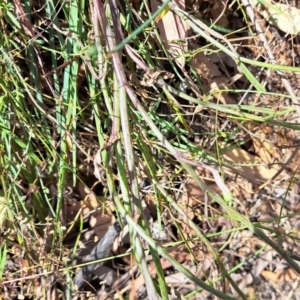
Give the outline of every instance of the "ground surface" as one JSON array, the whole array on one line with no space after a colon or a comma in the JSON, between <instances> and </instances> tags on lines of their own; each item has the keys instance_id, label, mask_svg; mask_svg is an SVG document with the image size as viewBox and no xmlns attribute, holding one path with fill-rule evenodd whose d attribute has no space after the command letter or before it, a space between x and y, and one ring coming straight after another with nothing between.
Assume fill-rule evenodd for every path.
<instances>
[{"instance_id":1,"label":"ground surface","mask_svg":"<svg viewBox=\"0 0 300 300\"><path fill-rule=\"evenodd\" d=\"M298 1L266 2L264 6L252 1L173 1L170 10L161 10L149 23L145 23L162 5L156 1L126 1L116 4L112 1L47 1L14 1L0 3L1 33L1 125L2 130L0 167L1 173L0 215L1 229L0 268L0 289L2 299L183 299L300 299L299 266L300 257L299 172L300 155L299 130L300 111L298 102L300 77L299 33L297 21L300 14ZM98 261L88 267L86 261Z\"/></svg>"}]
</instances>

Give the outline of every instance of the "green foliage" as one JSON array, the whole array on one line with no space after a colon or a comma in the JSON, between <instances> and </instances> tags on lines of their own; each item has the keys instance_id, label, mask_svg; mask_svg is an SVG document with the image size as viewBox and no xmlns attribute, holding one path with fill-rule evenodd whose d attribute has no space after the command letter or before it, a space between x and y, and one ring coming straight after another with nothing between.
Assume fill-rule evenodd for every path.
<instances>
[{"instance_id":1,"label":"green foliage","mask_svg":"<svg viewBox=\"0 0 300 300\"><path fill-rule=\"evenodd\" d=\"M254 88L252 93L268 95L264 87L250 70L249 65L282 71L299 72L299 68L278 65L251 60L241 56L217 33L194 16L175 7L167 1L152 15L145 1L141 1L137 17L133 14L128 0L121 3L124 9L117 14L126 37L120 43L110 44L111 31L101 32L99 20L92 24L89 0L59 1L48 0L38 9L33 1L19 1L26 19L33 27L28 27L13 3L4 0L0 4L0 23L3 28L0 33L0 224L16 232L16 242L37 259L40 255L39 237L50 242L42 254L60 258L56 270L65 271L67 277L71 275L63 243L66 233L66 222L63 218L67 184L76 187L81 170L87 170L97 151L107 178L108 193L114 201L116 213L128 222L133 252L145 279L148 290L164 299L168 299L168 289L159 257L169 260L176 269L183 273L199 287L198 292L204 289L223 299L236 299L216 289L212 283L226 278L241 299L247 298L229 275L243 266L243 262L230 270L226 269L220 257L221 250L216 250L210 240L214 235L206 235L186 216L186 212L175 200L176 181L191 178L222 208L224 216L237 224L229 234L248 229L255 233L265 244L270 246L284 257L295 270L300 272L300 268L288 254L264 233L259 224L253 224L233 206L235 200L218 172L214 173L214 179L223 188L221 196L209 188L195 172L201 161L222 170L223 164L219 154L233 147L229 144L242 132L243 124L266 124L299 130L299 125L291 122L283 122L279 117L294 112L295 108L277 109L252 105L226 105L211 101L213 96L221 92L240 93L245 91L236 89L216 90L202 97L179 90L180 83L184 83L182 72L171 57L158 34L155 19L168 6L180 18L188 22L192 29L207 42L205 46L209 52L222 51L234 59L240 71ZM143 213L142 196L139 189L136 168L141 163L145 168L145 173L152 184L158 221L162 222L161 212L165 208L175 214L196 234L196 238L178 240L191 252L190 242L204 244L219 267L220 275L211 282L201 280L170 255L165 246L152 239L148 222ZM185 107L192 107L195 115L201 115L204 108L217 125L218 118L232 123L234 129L227 131L220 127L213 131L209 130L198 132L190 129L192 119ZM164 80L162 76L158 76L151 87L142 86L141 82L146 71L161 70L175 74L174 79ZM148 270L142 241L146 241L156 266L158 279L153 281ZM0 245L0 280L3 275L9 243L7 236ZM191 61L197 51L184 54L199 92L204 91L197 86L203 84L192 69ZM126 46L131 47L148 69L141 72ZM225 147L220 151L209 146L212 140L224 141ZM108 7L106 17L111 28L116 23ZM79 245L80 232L75 240L74 256ZM200 139L203 147L196 143L195 139ZM127 82L121 80L123 72ZM141 90L147 94L147 98L142 96ZM47 271L54 270L47 264ZM167 113L161 110L167 106ZM80 221L80 231L84 224ZM255 255L263 251L263 246ZM243 143L236 141L235 146ZM165 184L160 178L166 178Z\"/></svg>"}]
</instances>

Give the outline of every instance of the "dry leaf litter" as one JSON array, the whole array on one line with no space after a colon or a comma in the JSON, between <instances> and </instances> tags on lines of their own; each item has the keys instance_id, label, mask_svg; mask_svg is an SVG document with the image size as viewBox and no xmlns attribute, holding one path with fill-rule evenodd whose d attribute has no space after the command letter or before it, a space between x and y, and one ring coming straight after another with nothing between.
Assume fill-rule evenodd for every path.
<instances>
[{"instance_id":1,"label":"dry leaf litter","mask_svg":"<svg viewBox=\"0 0 300 300\"><path fill-rule=\"evenodd\" d=\"M290 254L299 259L299 239L300 219L298 171L300 156L298 131L262 123L246 122L240 128L240 139L244 141L243 147L234 147L230 150L223 150L223 144L205 136L206 131L214 132L219 128L226 130L234 130L233 123L223 118L222 113L217 117L207 109L196 106L188 109L195 114L190 120L190 126L193 131L203 132L203 138L194 139L195 146L205 149L219 148L221 152L221 170L234 199L233 207L254 222L258 222L269 229L264 232ZM238 226L235 221L226 217L222 208L200 189L195 181L182 175L171 181L169 174L175 170L171 157L163 157L164 169L158 176L162 185L174 187L174 197L189 218L194 221L216 249L220 249L219 255L227 270L240 266L231 276L249 299L300 299L299 277L276 252L247 229L233 230ZM87 157L78 158L83 167L81 178L75 188L70 178L66 193L61 222L68 229L63 245L59 245L69 256L83 221L78 249L73 264L79 264L89 256L97 244L116 223L115 208L106 193L106 183L97 171L102 170L101 162L97 162L97 144L94 137L88 140L80 139L80 145L86 152L93 145L91 157L96 161L87 168ZM169 254L201 279L213 282L214 287L236 297L236 293L225 280L213 281L221 275L212 255L205 245L196 239L196 235L180 216L166 205L161 205L161 223L157 219L156 199L146 173L143 161L139 159L138 171L145 212L151 225L153 238L168 249ZM37 236L35 246L29 243L26 255L22 246L17 244L17 233L3 228L2 234L10 237L11 242L8 247L8 256L3 275L6 284L2 284L4 299L29 299L34 293L37 298L42 297L43 286L52 291L46 299L62 299L55 288L65 289L67 285L72 285L72 281L66 282L62 274L54 271L52 276L33 276L43 273L49 260L53 265L53 271L60 269L67 257L60 257L60 250L55 255L55 259L48 252L44 240ZM244 89L248 84L231 58L222 52L208 53L201 51L192 59L192 66L202 81L205 94L213 93L210 101L225 104L235 104L254 105L258 107L289 108L293 105L289 98L248 93L244 96L225 92L231 88ZM134 256L130 255L111 260L92 270L88 286L75 293L81 299L121 299L127 295L131 299L146 299L144 279L137 267ZM299 45L296 37L294 46L278 29L286 33L284 20L270 22L270 12L258 8L257 12L265 22L265 31L278 64L290 65L298 60L297 51L293 47ZM214 1L198 1L186 4L178 1L181 8L190 7L202 18L209 18L219 26L240 26L241 20L237 17L230 19L231 11ZM177 272L168 261L160 258L169 288L169 299L178 299L195 290L196 286L181 273ZM170 11L157 25L164 41L188 38L188 27ZM226 38L236 39L237 51L252 59L267 56L258 38L238 39L242 37L233 33ZM252 70L271 92L284 92L280 77L273 71L266 73L253 66ZM120 255L128 252L131 248L126 224L116 238L107 255ZM179 45L167 44L178 65L183 69L186 63L183 55L188 49L188 42ZM197 168L197 173L214 192L221 193L210 173L206 169ZM299 76L287 74L290 83L298 96ZM188 299L216 299L205 291L200 291ZM51 242L52 227L50 218L44 229L47 243ZM156 268L149 253L147 265L152 276L156 277ZM35 251L39 252L38 267L29 268L37 261L31 255L30 247L38 247ZM26 229L22 234L25 240L31 240L29 224L20 217ZM298 117L295 111L294 120L289 112L287 120L283 114L280 120L293 123ZM172 247L166 245L188 239L189 250L181 243ZM289 13L298 18L299 8L293 7ZM192 41L190 48L199 47L203 41ZM158 1L152 0L151 9L156 10ZM288 4L277 4L285 10ZM168 108L162 107L162 111L170 112ZM50 183L50 187L55 194L55 188ZM216 89L224 92L212 93ZM255 9L254 1L249 1ZM20 281L13 281L20 278L26 278ZM83 133L87 129L79 128ZM145 96L145 104L149 102Z\"/></svg>"}]
</instances>

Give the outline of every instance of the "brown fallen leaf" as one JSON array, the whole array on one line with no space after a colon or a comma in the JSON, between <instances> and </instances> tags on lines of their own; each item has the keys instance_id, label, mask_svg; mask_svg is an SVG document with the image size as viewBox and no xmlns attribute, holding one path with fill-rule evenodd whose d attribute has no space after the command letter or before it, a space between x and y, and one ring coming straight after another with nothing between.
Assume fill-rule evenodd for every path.
<instances>
[{"instance_id":1,"label":"brown fallen leaf","mask_svg":"<svg viewBox=\"0 0 300 300\"><path fill-rule=\"evenodd\" d=\"M79 201L75 202L69 202L68 201L66 210L67 220L69 222L73 221L78 212L80 216L83 217L87 216L90 212L96 209L101 207L101 203L102 201L103 206L105 202L105 199L100 197L96 198L95 194L91 194L86 196L84 200ZM98 200L101 199L101 202Z\"/></svg>"},{"instance_id":2,"label":"brown fallen leaf","mask_svg":"<svg viewBox=\"0 0 300 300\"><path fill-rule=\"evenodd\" d=\"M256 154L261 158L262 162L268 164L272 163L272 157L266 146L268 146L268 144L260 139L254 138L253 139L253 143L255 150Z\"/></svg>"},{"instance_id":3,"label":"brown fallen leaf","mask_svg":"<svg viewBox=\"0 0 300 300\"><path fill-rule=\"evenodd\" d=\"M192 61L192 66L200 76L208 80L214 78L221 76L222 74L219 69L217 65L211 60L210 56L206 55L202 52L198 52L194 57Z\"/></svg>"},{"instance_id":4,"label":"brown fallen leaf","mask_svg":"<svg viewBox=\"0 0 300 300\"><path fill-rule=\"evenodd\" d=\"M269 164L273 163L276 159L280 160L280 156L278 152L278 148L270 142L267 139L267 138L266 134L260 131L259 132L255 132L255 137L252 137L253 144L255 151L256 154L260 157L262 161L268 164Z\"/></svg>"},{"instance_id":5,"label":"brown fallen leaf","mask_svg":"<svg viewBox=\"0 0 300 300\"><path fill-rule=\"evenodd\" d=\"M187 50L187 44L186 39L188 27L186 22L170 11L163 16L158 20L157 24L161 37L167 48L175 59L175 60L180 67L183 68L185 64L185 58L183 55ZM156 12L161 2L155 0L151 0L151 6L152 12ZM173 0L181 9L185 9L185 0Z\"/></svg>"},{"instance_id":6,"label":"brown fallen leaf","mask_svg":"<svg viewBox=\"0 0 300 300\"><path fill-rule=\"evenodd\" d=\"M250 5L263 16L264 19L270 24L276 27L282 31L289 34L295 35L299 34L300 30L300 10L296 7L294 7L289 4L278 3L274 3L274 1L268 0L261 1L255 0L249 0Z\"/></svg>"},{"instance_id":7,"label":"brown fallen leaf","mask_svg":"<svg viewBox=\"0 0 300 300\"><path fill-rule=\"evenodd\" d=\"M298 275L293 269L289 268L288 269L278 270L274 272L269 271L265 270L261 272L261 275L266 279L276 282L285 282L292 281L298 278Z\"/></svg>"},{"instance_id":8,"label":"brown fallen leaf","mask_svg":"<svg viewBox=\"0 0 300 300\"><path fill-rule=\"evenodd\" d=\"M233 175L239 175L247 179L251 182L256 184L260 184L267 181L272 178L276 174L280 167L275 165L270 168L267 168L260 158L251 154L244 150L239 148L235 148L227 151L223 153L222 158L223 156L224 162L223 169L226 174ZM279 177L282 177L285 173L285 171L280 173Z\"/></svg>"},{"instance_id":9,"label":"brown fallen leaf","mask_svg":"<svg viewBox=\"0 0 300 300\"><path fill-rule=\"evenodd\" d=\"M222 103L223 104L236 104L236 100L231 97L226 93L228 92L215 92L213 91L223 90L227 90L229 87L228 82L228 78L224 76L219 76L221 77L217 77L211 80L211 82L203 86L206 93L209 93L214 92L214 96L217 100L217 101Z\"/></svg>"},{"instance_id":10,"label":"brown fallen leaf","mask_svg":"<svg viewBox=\"0 0 300 300\"><path fill-rule=\"evenodd\" d=\"M212 60L214 56L206 55L202 52L200 52L193 58L192 65L193 67L199 75L205 79L208 83L204 85L204 89L206 93L210 93L214 91L222 90L230 88L228 82L229 82L228 78L223 75L220 71L218 66ZM236 104L236 101L225 92L217 92L213 94L217 100L224 104Z\"/></svg>"},{"instance_id":11,"label":"brown fallen leaf","mask_svg":"<svg viewBox=\"0 0 300 300\"><path fill-rule=\"evenodd\" d=\"M66 208L66 213L67 221L70 222L74 220L75 216L79 214L81 218L87 217L97 209L99 215L103 215L108 213L114 211L113 205L108 205L106 197L97 197L94 192L90 189L82 182L78 181L76 188L80 196L84 200L76 201L78 202L68 201Z\"/></svg>"},{"instance_id":12,"label":"brown fallen leaf","mask_svg":"<svg viewBox=\"0 0 300 300\"><path fill-rule=\"evenodd\" d=\"M188 217L188 218L192 219L194 216L193 208L194 206L199 204L199 202L203 203L204 201L204 194L203 192L196 181L192 179L189 179L185 184L183 190L183 191L179 196L177 202L181 205L183 210ZM208 184L209 188L213 190L213 191L220 192L216 184Z\"/></svg>"}]
</instances>

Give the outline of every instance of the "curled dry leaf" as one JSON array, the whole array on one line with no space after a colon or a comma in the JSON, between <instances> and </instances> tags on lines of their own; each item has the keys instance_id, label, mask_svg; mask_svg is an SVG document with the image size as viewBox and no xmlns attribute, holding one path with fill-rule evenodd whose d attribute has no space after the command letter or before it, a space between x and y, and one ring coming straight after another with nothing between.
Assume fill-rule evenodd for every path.
<instances>
[{"instance_id":1,"label":"curled dry leaf","mask_svg":"<svg viewBox=\"0 0 300 300\"><path fill-rule=\"evenodd\" d=\"M287 4L277 3L273 1L269 0L260 1L256 0L249 0L249 2L254 9L270 24L276 27L286 33L295 35L299 34L300 30L300 10L297 8ZM261 4L264 3L265 5Z\"/></svg>"},{"instance_id":2,"label":"curled dry leaf","mask_svg":"<svg viewBox=\"0 0 300 300\"><path fill-rule=\"evenodd\" d=\"M185 22L171 11L168 11L159 21L157 18L157 26L159 30L162 39L168 49L175 59L175 60L180 67L183 68L185 64L185 58L183 55L187 50L187 43L185 39L187 35L188 26L186 22ZM152 12L156 12L161 2L155 0L151 0L151 6ZM185 0L173 0L181 9L185 9Z\"/></svg>"}]
</instances>

